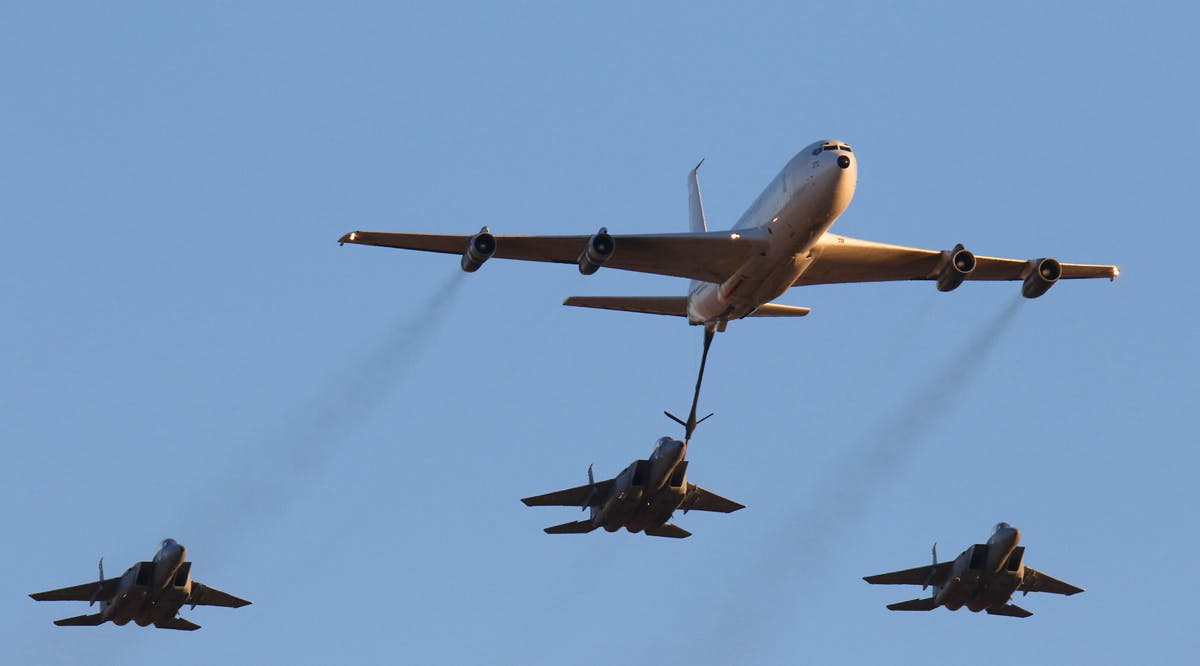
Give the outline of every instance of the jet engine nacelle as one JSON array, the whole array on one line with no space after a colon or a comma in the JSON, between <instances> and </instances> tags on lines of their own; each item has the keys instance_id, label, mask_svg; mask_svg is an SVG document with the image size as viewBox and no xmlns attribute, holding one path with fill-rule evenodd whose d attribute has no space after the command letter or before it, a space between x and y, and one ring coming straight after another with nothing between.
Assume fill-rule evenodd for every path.
<instances>
[{"instance_id":1,"label":"jet engine nacelle","mask_svg":"<svg viewBox=\"0 0 1200 666\"><path fill-rule=\"evenodd\" d=\"M474 272L495 253L497 244L495 238L485 225L480 232L469 239L468 246L462 257L461 267L464 272Z\"/></svg>"},{"instance_id":2,"label":"jet engine nacelle","mask_svg":"<svg viewBox=\"0 0 1200 666\"><path fill-rule=\"evenodd\" d=\"M1022 295L1026 298L1036 298L1042 295L1061 278L1062 272L1061 264L1053 258L1034 259L1029 262L1032 269L1029 274L1025 277L1022 288Z\"/></svg>"},{"instance_id":3,"label":"jet engine nacelle","mask_svg":"<svg viewBox=\"0 0 1200 666\"><path fill-rule=\"evenodd\" d=\"M974 254L964 248L963 244L958 244L948 253L949 257L947 262L938 275L936 284L939 291L948 292L953 290L960 286L966 277L975 269L977 262Z\"/></svg>"},{"instance_id":4,"label":"jet engine nacelle","mask_svg":"<svg viewBox=\"0 0 1200 666\"><path fill-rule=\"evenodd\" d=\"M584 250L578 258L578 265L580 273L584 275L592 275L611 257L615 250L615 240L608 234L607 229L602 227L597 233L590 238Z\"/></svg>"}]
</instances>

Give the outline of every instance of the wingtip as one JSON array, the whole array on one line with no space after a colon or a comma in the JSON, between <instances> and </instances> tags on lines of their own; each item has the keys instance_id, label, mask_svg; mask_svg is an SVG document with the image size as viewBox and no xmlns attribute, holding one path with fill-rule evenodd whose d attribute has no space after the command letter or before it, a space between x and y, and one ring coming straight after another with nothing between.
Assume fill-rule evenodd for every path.
<instances>
[{"instance_id":1,"label":"wingtip","mask_svg":"<svg viewBox=\"0 0 1200 666\"><path fill-rule=\"evenodd\" d=\"M353 231L343 235L338 241L339 245L343 245L348 242L355 243L359 232L357 231Z\"/></svg>"},{"instance_id":2,"label":"wingtip","mask_svg":"<svg viewBox=\"0 0 1200 666\"><path fill-rule=\"evenodd\" d=\"M693 174L697 173L699 169L705 160L707 158L701 158L700 160L695 166L692 170Z\"/></svg>"}]
</instances>

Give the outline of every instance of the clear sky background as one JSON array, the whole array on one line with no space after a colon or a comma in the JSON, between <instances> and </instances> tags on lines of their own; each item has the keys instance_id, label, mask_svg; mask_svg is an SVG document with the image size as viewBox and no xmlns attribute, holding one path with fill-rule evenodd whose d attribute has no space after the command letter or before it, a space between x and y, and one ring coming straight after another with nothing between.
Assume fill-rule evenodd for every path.
<instances>
[{"instance_id":1,"label":"clear sky background","mask_svg":"<svg viewBox=\"0 0 1200 666\"><path fill-rule=\"evenodd\" d=\"M605 664L630 660L672 664L915 663L1172 663L1195 654L1196 478L1198 163L1196 10L1188 3L925 5L909 9L843 2L825 10L791 2L737 8L714 4L370 4L9 3L0 13L0 218L4 223L0 387L0 511L5 533L0 564L0 663L353 663ZM686 281L608 271L583 278L572 267L497 261L463 276L456 257L335 244L350 229L472 233L485 223L497 233L649 233L687 230L685 173L703 156L701 180L711 228L729 226L796 150L827 136L849 142L860 161L858 192L835 232L940 250L961 242L979 254L1121 265L1119 280L1062 283L1034 302L1018 299L1019 284L969 284L943 295L930 282L795 288L780 301L813 308L807 319L735 322L714 344L700 410L716 412L693 439L689 479L749 507L731 515L692 513L675 520L695 535L681 542L625 533L545 536L542 527L579 518L572 508L525 508L518 498L583 483L588 463L608 477L678 430L660 410L687 411L702 334L675 319L562 308L568 294L683 294ZM923 595L919 588L867 586L861 576L925 564L934 541L944 559L985 538L1000 519L1022 528L1028 564L1087 589L1083 595L1017 598L1036 615L1024 621L965 612L889 613L884 604ZM151 555L166 536L188 545L196 579L255 602L244 609L202 608L182 614L205 628L192 634L125 627L55 628L51 620L87 612L83 603L33 603L27 593L90 581L102 554L110 576Z\"/></svg>"}]
</instances>

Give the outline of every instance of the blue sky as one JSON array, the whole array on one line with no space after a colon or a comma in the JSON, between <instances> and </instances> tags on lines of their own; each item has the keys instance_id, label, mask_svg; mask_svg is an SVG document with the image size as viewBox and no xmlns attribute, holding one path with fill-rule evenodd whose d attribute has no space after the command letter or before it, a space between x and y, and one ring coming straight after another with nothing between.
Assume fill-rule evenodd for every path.
<instances>
[{"instance_id":1,"label":"blue sky","mask_svg":"<svg viewBox=\"0 0 1200 666\"><path fill-rule=\"evenodd\" d=\"M1200 545L1194 525L1197 373L1195 291L1198 127L1192 6L1097 3L1086 11L1031 3L1002 7L761 4L744 10L697 3L598 6L216 3L200 8L158 3L9 6L0 11L3 291L0 510L7 534L0 591L0 661L7 663L330 663L600 664L628 658L719 664L914 662L1165 663L1196 650L1187 562ZM806 143L829 136L851 143L860 161L858 194L834 230L861 238L942 249L960 242L980 254L1121 264L1118 281L1061 284L1037 301L1019 301L1017 284L970 284L944 295L926 283L795 288L781 302L814 308L807 319L736 322L714 344L700 410L716 412L692 440L690 480L749 506L735 515L689 514L676 521L695 535L680 542L620 533L549 537L540 528L575 518L571 509L526 509L518 498L582 483L588 463L610 476L677 429L660 410L686 411L700 350L700 333L677 320L562 308L567 294L680 294L684 280L498 261L464 277L455 258L335 244L350 229L509 233L672 232L687 229L685 175L698 159L710 227L730 225L784 163ZM945 558L982 539L1000 519L1022 528L1029 565L1088 589L1071 599L1039 594L1017 601L1036 614L1024 622L967 613L894 614L883 608L920 590L867 586L860 576L923 564L934 540ZM27 593L91 580L100 555L114 576L170 536L188 545L197 579L256 602L243 610L204 608L183 613L205 627L192 634L124 628L58 629L50 621L84 612L82 604L35 604Z\"/></svg>"}]
</instances>

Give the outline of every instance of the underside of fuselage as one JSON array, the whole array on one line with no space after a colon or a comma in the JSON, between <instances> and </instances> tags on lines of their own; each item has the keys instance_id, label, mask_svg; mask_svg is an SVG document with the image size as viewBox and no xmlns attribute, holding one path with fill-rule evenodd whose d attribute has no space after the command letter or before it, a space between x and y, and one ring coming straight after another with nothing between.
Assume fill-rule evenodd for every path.
<instances>
[{"instance_id":1,"label":"underside of fuselage","mask_svg":"<svg viewBox=\"0 0 1200 666\"><path fill-rule=\"evenodd\" d=\"M848 207L856 188L857 164L848 147L836 142L827 141L813 144L791 159L743 215L734 229L745 234L756 234L765 240L767 249L752 256L723 283L697 283L689 295L688 319L690 323L722 328L721 323L751 315L757 308L784 294L805 271L814 259L813 250L821 237Z\"/></svg>"}]
</instances>

